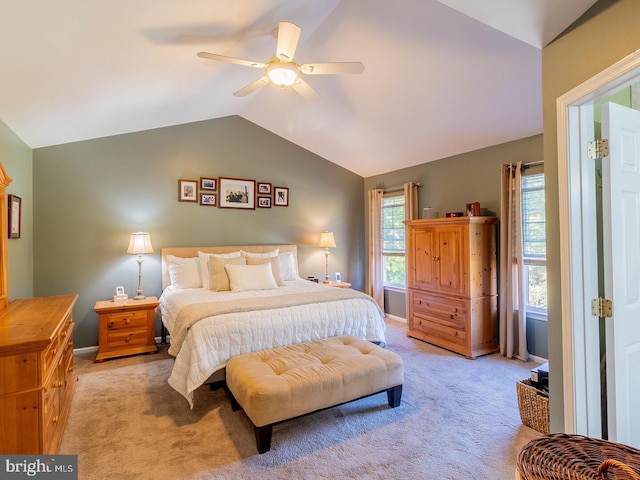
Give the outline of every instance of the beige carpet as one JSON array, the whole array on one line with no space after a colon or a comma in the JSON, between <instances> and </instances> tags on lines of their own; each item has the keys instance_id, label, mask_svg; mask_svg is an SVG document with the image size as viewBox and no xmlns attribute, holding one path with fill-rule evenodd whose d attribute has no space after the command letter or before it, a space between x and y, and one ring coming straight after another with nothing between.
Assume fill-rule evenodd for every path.
<instances>
[{"instance_id":1,"label":"beige carpet","mask_svg":"<svg viewBox=\"0 0 640 480\"><path fill-rule=\"evenodd\" d=\"M513 479L517 451L538 432L521 425L514 382L528 377L532 365L494 355L471 360L405 336L406 324L388 320L387 347L403 356L406 370L401 407L389 409L385 393L274 426L271 452L257 455L252 427L244 413L232 411L223 389L212 391L203 386L195 393L195 410L189 410L187 402L166 383L173 361L162 347L160 353L112 360L99 364L92 363L91 358L75 357L79 380L60 454L79 454L79 476L80 480L133 479L434 479Z\"/></svg>"}]
</instances>

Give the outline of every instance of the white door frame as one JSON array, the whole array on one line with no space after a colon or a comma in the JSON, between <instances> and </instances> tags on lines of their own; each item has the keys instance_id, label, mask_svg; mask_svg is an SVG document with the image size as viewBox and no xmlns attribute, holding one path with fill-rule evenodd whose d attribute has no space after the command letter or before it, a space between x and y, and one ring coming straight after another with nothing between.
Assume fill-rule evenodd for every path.
<instances>
[{"instance_id":1,"label":"white door frame","mask_svg":"<svg viewBox=\"0 0 640 480\"><path fill-rule=\"evenodd\" d=\"M583 168L586 146L584 141L593 125L593 103L629 86L640 78L640 49L568 92L557 99L558 171L561 277L561 305L563 346L564 424L565 432L599 436L599 399L595 398L593 389L588 388L595 375L599 376L599 365L593 372L594 351L593 325L597 324L586 307L597 294L597 283L594 297L592 284L597 278L597 252L595 242L595 214L593 210L595 190L589 176L589 168Z\"/></svg>"}]
</instances>

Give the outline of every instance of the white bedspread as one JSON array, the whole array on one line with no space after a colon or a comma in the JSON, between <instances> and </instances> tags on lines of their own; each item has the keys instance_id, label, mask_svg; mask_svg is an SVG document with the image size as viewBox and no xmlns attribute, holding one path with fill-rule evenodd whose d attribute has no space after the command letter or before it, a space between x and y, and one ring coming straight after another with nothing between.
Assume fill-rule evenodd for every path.
<instances>
[{"instance_id":1,"label":"white bedspread","mask_svg":"<svg viewBox=\"0 0 640 480\"><path fill-rule=\"evenodd\" d=\"M192 409L194 400L193 392L199 387L215 372L223 368L230 357L238 354L345 334L353 335L372 341L385 343L384 315L375 303L365 299L348 299L339 301L308 304L291 307L224 314L200 320L190 328L179 351L173 353L177 357L168 383L186 398ZM328 287L304 280L285 282L285 286L276 289L247 292L215 292L201 288L193 289L165 289L160 299L161 318L170 333L181 308L192 303L201 303L219 300L241 299L308 292Z\"/></svg>"}]
</instances>

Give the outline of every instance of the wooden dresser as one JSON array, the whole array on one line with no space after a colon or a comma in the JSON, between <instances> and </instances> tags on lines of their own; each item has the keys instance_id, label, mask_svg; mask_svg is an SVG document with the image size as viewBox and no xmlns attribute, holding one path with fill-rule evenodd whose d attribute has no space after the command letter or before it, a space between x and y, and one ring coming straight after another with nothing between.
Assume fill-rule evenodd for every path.
<instances>
[{"instance_id":1,"label":"wooden dresser","mask_svg":"<svg viewBox=\"0 0 640 480\"><path fill-rule=\"evenodd\" d=\"M57 454L69 412L77 378L73 365L73 324L72 309L78 296L74 294L14 300L0 314L0 454Z\"/></svg>"},{"instance_id":2,"label":"wooden dresser","mask_svg":"<svg viewBox=\"0 0 640 480\"><path fill-rule=\"evenodd\" d=\"M407 249L408 317L408 335L434 344L472 358L497 351L498 347L496 242L496 229L497 219L493 217L455 217L406 221Z\"/></svg>"}]
</instances>

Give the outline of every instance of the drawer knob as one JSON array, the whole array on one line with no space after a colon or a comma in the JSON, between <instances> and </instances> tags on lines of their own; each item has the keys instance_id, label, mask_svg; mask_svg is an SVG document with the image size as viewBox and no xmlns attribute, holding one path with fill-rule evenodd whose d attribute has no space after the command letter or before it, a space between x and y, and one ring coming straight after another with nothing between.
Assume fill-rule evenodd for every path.
<instances>
[{"instance_id":1,"label":"drawer knob","mask_svg":"<svg viewBox=\"0 0 640 480\"><path fill-rule=\"evenodd\" d=\"M132 322L131 321L129 318L125 318L124 321L125 324L128 325Z\"/></svg>"},{"instance_id":2,"label":"drawer knob","mask_svg":"<svg viewBox=\"0 0 640 480\"><path fill-rule=\"evenodd\" d=\"M125 343L129 343L133 334L129 334L125 339Z\"/></svg>"}]
</instances>

